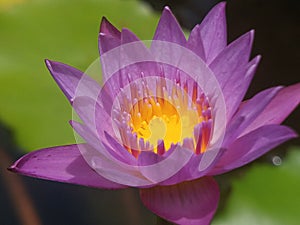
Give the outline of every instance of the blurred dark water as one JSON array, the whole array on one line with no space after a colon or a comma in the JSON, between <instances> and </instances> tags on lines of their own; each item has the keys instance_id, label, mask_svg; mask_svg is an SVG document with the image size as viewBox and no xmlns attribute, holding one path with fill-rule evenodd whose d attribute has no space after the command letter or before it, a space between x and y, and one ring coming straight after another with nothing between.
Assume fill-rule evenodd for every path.
<instances>
[{"instance_id":1,"label":"blurred dark water","mask_svg":"<svg viewBox=\"0 0 300 225\"><path fill-rule=\"evenodd\" d=\"M0 170L0 225L15 225L22 224L19 217L17 208L10 193L10 187L4 176L17 176L23 185L42 224L49 225L79 225L83 224L94 225L98 224L139 225L155 224L155 217L143 207L139 200L138 191L133 189L117 191L99 190L72 185L58 183L13 175L5 170ZM299 42L300 38L299 23L300 5L298 0L275 1L251 0L229 0L227 6L228 32L229 42L250 29L255 28L256 34L253 51L253 55L262 54L263 59L255 77L246 96L251 97L260 90L277 85L288 85L299 82ZM154 10L160 11L164 5L169 5L177 17L182 26L190 30L195 24L200 22L209 9L218 1L213 0L157 1L144 0L153 6ZM6 161L7 165L22 155L21 151L14 143L13 135L6 127L0 126L0 147L9 157L11 161ZM299 132L300 128L299 118L300 112L299 108L284 122ZM230 186L227 182L223 184L224 193L229 193ZM300 144L299 139L287 144ZM268 155L261 160L268 161ZM240 172L232 172L234 176ZM282 150L276 150L283 154ZM218 180L224 181L222 177Z\"/></svg>"}]
</instances>

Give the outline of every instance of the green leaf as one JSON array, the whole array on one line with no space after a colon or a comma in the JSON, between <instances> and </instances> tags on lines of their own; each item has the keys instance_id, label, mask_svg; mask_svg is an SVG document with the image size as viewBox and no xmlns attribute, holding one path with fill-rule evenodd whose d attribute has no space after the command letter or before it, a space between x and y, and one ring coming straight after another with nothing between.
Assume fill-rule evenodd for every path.
<instances>
[{"instance_id":1,"label":"green leaf","mask_svg":"<svg viewBox=\"0 0 300 225\"><path fill-rule=\"evenodd\" d=\"M15 133L18 144L29 151L42 147L66 144L74 142L73 132L68 123L72 116L71 108L60 90L51 77L44 64L45 58L66 63L84 71L98 56L98 35L99 27L102 16L106 16L118 28L127 27L137 34L141 39L151 39L158 19L146 6L136 1L104 1L88 0L84 1L72 0L62 1L58 0L26 1L7 6L5 0L0 6L0 96L0 120L12 128Z\"/></svg>"},{"instance_id":2,"label":"green leaf","mask_svg":"<svg viewBox=\"0 0 300 225\"><path fill-rule=\"evenodd\" d=\"M248 171L247 171L245 176L239 180L235 180L232 189L232 193L225 208L224 212L214 219L213 225L251 225L255 224L264 225L295 225L299 224L300 218L300 172L300 147L290 149L288 156L283 160L281 166L276 166L269 164L254 164L252 168Z\"/></svg>"}]
</instances>

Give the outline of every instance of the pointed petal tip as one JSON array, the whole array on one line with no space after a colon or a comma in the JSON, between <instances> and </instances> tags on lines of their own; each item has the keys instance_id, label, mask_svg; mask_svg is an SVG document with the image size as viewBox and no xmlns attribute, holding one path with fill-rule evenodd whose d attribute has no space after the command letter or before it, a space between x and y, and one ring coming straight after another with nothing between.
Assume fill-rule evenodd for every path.
<instances>
[{"instance_id":1,"label":"pointed petal tip","mask_svg":"<svg viewBox=\"0 0 300 225\"><path fill-rule=\"evenodd\" d=\"M250 35L250 40L253 41L254 39L255 34L255 30L253 29L252 29L249 31Z\"/></svg>"},{"instance_id":2,"label":"pointed petal tip","mask_svg":"<svg viewBox=\"0 0 300 225\"><path fill-rule=\"evenodd\" d=\"M212 8L208 13L208 14L212 14L217 16L220 15L224 16L225 18L226 2L224 1L222 2L221 2L217 4L213 7Z\"/></svg>"},{"instance_id":3,"label":"pointed petal tip","mask_svg":"<svg viewBox=\"0 0 300 225\"><path fill-rule=\"evenodd\" d=\"M165 6L162 12L161 17L163 17L163 15L167 15L175 18L176 22L177 20L170 7L169 6Z\"/></svg>"},{"instance_id":4,"label":"pointed petal tip","mask_svg":"<svg viewBox=\"0 0 300 225\"><path fill-rule=\"evenodd\" d=\"M203 50L204 48L206 62L209 64L220 54L227 45L227 30L226 13L225 9L226 3L222 2L213 7L207 14L202 21L199 28L203 45Z\"/></svg>"},{"instance_id":5,"label":"pointed petal tip","mask_svg":"<svg viewBox=\"0 0 300 225\"><path fill-rule=\"evenodd\" d=\"M99 34L102 35L100 34L104 35L102 34L110 35L115 37L119 37L120 35L120 31L107 19L104 15L101 20L100 25Z\"/></svg>"},{"instance_id":6,"label":"pointed petal tip","mask_svg":"<svg viewBox=\"0 0 300 225\"><path fill-rule=\"evenodd\" d=\"M216 8L220 10L224 10L226 7L226 2L224 1L222 2L221 2L215 5L213 8Z\"/></svg>"},{"instance_id":7,"label":"pointed petal tip","mask_svg":"<svg viewBox=\"0 0 300 225\"><path fill-rule=\"evenodd\" d=\"M52 61L48 59L45 59L44 61L48 69L50 70L51 67L52 69L51 63L52 65Z\"/></svg>"},{"instance_id":8,"label":"pointed petal tip","mask_svg":"<svg viewBox=\"0 0 300 225\"><path fill-rule=\"evenodd\" d=\"M251 47L253 43L255 33L254 29L251 30L243 34L232 42L231 44L234 43L239 43L241 42L246 45Z\"/></svg>"},{"instance_id":9,"label":"pointed petal tip","mask_svg":"<svg viewBox=\"0 0 300 225\"><path fill-rule=\"evenodd\" d=\"M104 16L101 18L101 24L106 23L108 23L109 22L107 18Z\"/></svg>"},{"instance_id":10,"label":"pointed petal tip","mask_svg":"<svg viewBox=\"0 0 300 225\"><path fill-rule=\"evenodd\" d=\"M6 169L9 171L12 172L16 172L16 167L14 163L13 165L12 165Z\"/></svg>"},{"instance_id":11,"label":"pointed petal tip","mask_svg":"<svg viewBox=\"0 0 300 225\"><path fill-rule=\"evenodd\" d=\"M299 136L299 135L296 131L289 127L286 128L288 128L290 133L289 134L289 138L292 139L300 137Z\"/></svg>"},{"instance_id":12,"label":"pointed petal tip","mask_svg":"<svg viewBox=\"0 0 300 225\"><path fill-rule=\"evenodd\" d=\"M100 30L100 32L104 30L105 28L106 27L110 25L111 25L107 18L104 16L101 18L100 27L99 32Z\"/></svg>"},{"instance_id":13,"label":"pointed petal tip","mask_svg":"<svg viewBox=\"0 0 300 225\"><path fill-rule=\"evenodd\" d=\"M253 59L255 60L255 64L257 64L261 61L262 57L262 55L258 55Z\"/></svg>"},{"instance_id":14,"label":"pointed petal tip","mask_svg":"<svg viewBox=\"0 0 300 225\"><path fill-rule=\"evenodd\" d=\"M57 66L60 67L58 66L63 65L65 64L61 63L47 59L44 60L47 68L50 72L51 76L56 80L56 76L55 74L57 71Z\"/></svg>"},{"instance_id":15,"label":"pointed petal tip","mask_svg":"<svg viewBox=\"0 0 300 225\"><path fill-rule=\"evenodd\" d=\"M6 169L11 172L16 173L22 174L22 172L20 168L24 162L23 163L24 159L23 161L24 156L23 156L20 158L11 165L11 166Z\"/></svg>"},{"instance_id":16,"label":"pointed petal tip","mask_svg":"<svg viewBox=\"0 0 300 225\"><path fill-rule=\"evenodd\" d=\"M23 174L27 174L21 171L23 170L21 168L23 164L27 162L27 159L29 156L30 158L33 153L31 152L21 157L16 161L9 167L8 166L7 170L12 172L14 173Z\"/></svg>"},{"instance_id":17,"label":"pointed petal tip","mask_svg":"<svg viewBox=\"0 0 300 225\"><path fill-rule=\"evenodd\" d=\"M260 55L256 55L248 64L248 69L253 68L255 68L256 69L260 62L262 58L262 56Z\"/></svg>"},{"instance_id":18,"label":"pointed petal tip","mask_svg":"<svg viewBox=\"0 0 300 225\"><path fill-rule=\"evenodd\" d=\"M299 134L297 132L293 130L293 133L291 137L293 139L294 138L298 138L299 136Z\"/></svg>"},{"instance_id":19,"label":"pointed petal tip","mask_svg":"<svg viewBox=\"0 0 300 225\"><path fill-rule=\"evenodd\" d=\"M102 31L106 28L103 28L107 25L105 24L109 24L109 21L108 20L104 15L101 19L99 30L99 35L104 34L102 35L106 34Z\"/></svg>"},{"instance_id":20,"label":"pointed petal tip","mask_svg":"<svg viewBox=\"0 0 300 225\"><path fill-rule=\"evenodd\" d=\"M82 156L79 150L79 145L69 145L65 146L60 146L42 149L28 153L16 161L13 165L7 169L11 171L23 175L43 179L59 182L69 183L91 187L109 189L114 189L125 188L126 186L118 184L106 179L98 174L90 167ZM83 144L82 147L87 146Z\"/></svg>"},{"instance_id":21,"label":"pointed petal tip","mask_svg":"<svg viewBox=\"0 0 300 225\"><path fill-rule=\"evenodd\" d=\"M171 10L169 6L165 6L163 11L167 11L171 12Z\"/></svg>"},{"instance_id":22,"label":"pointed petal tip","mask_svg":"<svg viewBox=\"0 0 300 225\"><path fill-rule=\"evenodd\" d=\"M256 30L252 29L251 30L242 35L241 38L245 40L245 42L249 42L248 43L251 47L254 39L255 31Z\"/></svg>"},{"instance_id":23,"label":"pointed petal tip","mask_svg":"<svg viewBox=\"0 0 300 225\"><path fill-rule=\"evenodd\" d=\"M169 7L165 6L160 18L154 35L153 40L166 41L179 44L183 46L186 44L186 39L184 34L179 23Z\"/></svg>"},{"instance_id":24,"label":"pointed petal tip","mask_svg":"<svg viewBox=\"0 0 300 225\"><path fill-rule=\"evenodd\" d=\"M258 55L254 57L248 64L247 68L246 77L250 76L253 77L258 66L260 62L262 57L261 55Z\"/></svg>"},{"instance_id":25,"label":"pointed petal tip","mask_svg":"<svg viewBox=\"0 0 300 225\"><path fill-rule=\"evenodd\" d=\"M54 65L63 64L61 63L47 59L43 60L45 61L46 66L50 72L50 73L54 78L54 74L53 74L55 71L54 67L56 66Z\"/></svg>"}]
</instances>

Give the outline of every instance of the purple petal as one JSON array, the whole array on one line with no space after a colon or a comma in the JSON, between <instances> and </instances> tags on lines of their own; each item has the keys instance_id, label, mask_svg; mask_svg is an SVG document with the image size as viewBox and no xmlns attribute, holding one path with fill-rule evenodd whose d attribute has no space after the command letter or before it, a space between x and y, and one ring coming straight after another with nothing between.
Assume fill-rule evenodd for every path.
<instances>
[{"instance_id":1,"label":"purple petal","mask_svg":"<svg viewBox=\"0 0 300 225\"><path fill-rule=\"evenodd\" d=\"M110 115L107 114L103 107L98 104L95 100L89 97L85 96L80 96L74 99L73 107L81 119L84 123L84 125L79 123L75 121L70 121L71 125L78 134L88 143L96 149L98 149L103 155L105 150L112 156L116 159L123 162L131 165L135 165L137 161L117 140ZM101 148L100 141L104 146L106 148Z\"/></svg>"},{"instance_id":2,"label":"purple petal","mask_svg":"<svg viewBox=\"0 0 300 225\"><path fill-rule=\"evenodd\" d=\"M166 6L163 11L156 30L153 40L165 41L170 42L176 43L180 45L185 46L186 40L183 32L179 24L174 16L171 11L169 7Z\"/></svg>"},{"instance_id":3,"label":"purple petal","mask_svg":"<svg viewBox=\"0 0 300 225\"><path fill-rule=\"evenodd\" d=\"M143 187L153 185L153 182L144 177L139 171L139 167L134 164L129 164L131 163L130 158L121 158L127 155L120 153L122 151L126 151L123 146L120 146L120 149L113 149L106 145L101 143L88 128L84 125L74 121L71 121L71 125L77 133L87 141L88 145L84 146L80 150L85 159L92 168L98 173L105 178L117 183L129 186L136 187Z\"/></svg>"},{"instance_id":4,"label":"purple petal","mask_svg":"<svg viewBox=\"0 0 300 225\"><path fill-rule=\"evenodd\" d=\"M96 101L89 97L85 96L78 96L80 97L76 97L73 102L73 108L76 112L80 118L83 122L85 124L96 134L97 133L96 128L96 118L95 120L96 112L96 107L99 107Z\"/></svg>"},{"instance_id":5,"label":"purple petal","mask_svg":"<svg viewBox=\"0 0 300 225\"><path fill-rule=\"evenodd\" d=\"M125 188L126 186L112 182L102 177L93 170L86 162L80 153L78 145L71 145L67 146L61 146L43 149L29 153L24 156L14 163L9 169L14 172L29 176L50 180L81 185L99 188L117 189L121 188Z\"/></svg>"},{"instance_id":6,"label":"purple petal","mask_svg":"<svg viewBox=\"0 0 300 225\"><path fill-rule=\"evenodd\" d=\"M154 58L150 52L150 51L145 45L142 41L140 41L138 37L128 29L124 28L123 30L122 28L121 39L122 46L121 51L121 65L129 65L120 71L120 75L123 79L123 83L124 87L128 80L131 82L135 80L139 79L143 76L153 76L153 74L158 74L159 70L157 64L154 60ZM124 83L124 77L126 81ZM127 76L130 75L130 78Z\"/></svg>"},{"instance_id":7,"label":"purple petal","mask_svg":"<svg viewBox=\"0 0 300 225\"><path fill-rule=\"evenodd\" d=\"M203 178L170 186L156 186L152 188L144 189L140 189L140 194L143 204L160 217L177 224L186 225L208 225L210 222L217 208L219 199L219 189L217 184L212 177L203 177Z\"/></svg>"},{"instance_id":8,"label":"purple petal","mask_svg":"<svg viewBox=\"0 0 300 225\"><path fill-rule=\"evenodd\" d=\"M99 47L100 55L101 55L110 50L120 45L121 43L121 32L116 28L104 17L103 16L100 27L99 42Z\"/></svg>"},{"instance_id":9,"label":"purple petal","mask_svg":"<svg viewBox=\"0 0 300 225\"><path fill-rule=\"evenodd\" d=\"M80 95L82 94L90 96L92 96L95 91L97 94L97 90L100 90L98 83L86 75L82 72L72 67L65 64L53 61L47 60L45 61L46 65L55 80L63 92L69 100L72 103L76 95Z\"/></svg>"},{"instance_id":10,"label":"purple petal","mask_svg":"<svg viewBox=\"0 0 300 225\"><path fill-rule=\"evenodd\" d=\"M163 11L156 30L150 49L152 54L157 60L162 59L170 59L171 65L176 65L180 62L181 56L180 50L178 49L179 45L185 47L187 42L183 32L179 24L169 8L166 6ZM171 74L172 71L170 71L168 66L164 63L163 63L160 70L158 74ZM174 72L173 75L174 77Z\"/></svg>"},{"instance_id":11,"label":"purple petal","mask_svg":"<svg viewBox=\"0 0 300 225\"><path fill-rule=\"evenodd\" d=\"M113 142L112 141L113 139L109 134L105 133L102 139L99 140L97 136L86 126L75 121L70 121L70 123L73 128L89 145L97 150L99 154L100 154L108 158L113 159L114 163L123 162L131 165L135 165L136 163L136 159L130 154L128 152L125 148L117 143L117 141Z\"/></svg>"},{"instance_id":12,"label":"purple petal","mask_svg":"<svg viewBox=\"0 0 300 225\"><path fill-rule=\"evenodd\" d=\"M205 56L204 60L208 63L212 62L213 59L226 47L227 43L226 18L225 12L225 8L226 2L221 2L214 7L208 14L204 19L198 28L200 32L197 38L203 41L198 40L200 44L203 44L203 48ZM194 49L198 49L198 53L200 47L194 46ZM198 56L202 58L201 55Z\"/></svg>"},{"instance_id":13,"label":"purple petal","mask_svg":"<svg viewBox=\"0 0 300 225\"><path fill-rule=\"evenodd\" d=\"M121 43L123 44L127 44L127 43L140 41L139 39L133 32L126 28L123 28L121 34Z\"/></svg>"},{"instance_id":14,"label":"purple petal","mask_svg":"<svg viewBox=\"0 0 300 225\"><path fill-rule=\"evenodd\" d=\"M201 35L201 30L200 25L196 25L191 32L187 43L187 48L188 48L198 55L200 58L206 62L205 49L204 51L203 41Z\"/></svg>"},{"instance_id":15,"label":"purple petal","mask_svg":"<svg viewBox=\"0 0 300 225\"><path fill-rule=\"evenodd\" d=\"M185 149L178 145L174 145L174 150L170 153L168 153L166 157L161 157L159 156L155 157L154 153L146 153L148 152L142 153L139 157L139 162L140 164L139 169L142 174L149 180L156 184L164 181L175 175L179 171L190 161L190 159L194 154L191 150Z\"/></svg>"},{"instance_id":16,"label":"purple petal","mask_svg":"<svg viewBox=\"0 0 300 225\"><path fill-rule=\"evenodd\" d=\"M115 134L114 133L111 122L111 118L102 107L94 99L87 96L78 96L80 97L76 97L73 103L73 107L76 112L84 123L95 136L101 140L105 140L105 136L104 132L106 132L113 136Z\"/></svg>"},{"instance_id":17,"label":"purple petal","mask_svg":"<svg viewBox=\"0 0 300 225\"><path fill-rule=\"evenodd\" d=\"M228 45L213 61L209 66L213 71L216 75L222 87L225 86L228 81L231 77L233 72L241 66L245 66L248 62L250 55L252 44L254 37L254 32L252 29L251 31L243 35Z\"/></svg>"},{"instance_id":18,"label":"purple petal","mask_svg":"<svg viewBox=\"0 0 300 225\"><path fill-rule=\"evenodd\" d=\"M160 185L173 185L182 182L197 179L201 177L206 176L209 172L215 165L223 154L225 149L221 148L223 149L217 149L217 153L213 149L199 155L194 154L186 165L179 171L174 175L168 179L160 183Z\"/></svg>"},{"instance_id":19,"label":"purple petal","mask_svg":"<svg viewBox=\"0 0 300 225\"><path fill-rule=\"evenodd\" d=\"M252 123L255 118L262 112L269 103L280 90L283 87L273 87L275 88L270 88L259 93L249 100L243 104L241 108L239 110L233 117L229 123L226 133L223 146L226 148L228 143L229 144L239 136L248 125Z\"/></svg>"},{"instance_id":20,"label":"purple petal","mask_svg":"<svg viewBox=\"0 0 300 225\"><path fill-rule=\"evenodd\" d=\"M255 120L243 133L242 135L246 134L258 128L258 127L270 124L279 124L284 121L289 114L299 105L300 101L300 83L298 83L284 88L278 92L278 93L272 100L264 110Z\"/></svg>"},{"instance_id":21,"label":"purple petal","mask_svg":"<svg viewBox=\"0 0 300 225\"><path fill-rule=\"evenodd\" d=\"M104 57L105 53L106 53L120 46L121 44L121 32L116 28L104 17L103 16L100 27L100 31L98 39L99 50L102 67L103 77L103 81L107 80L110 74L108 71L111 64L115 63L114 67L118 67L119 65L119 49L115 50L114 59L113 61L112 61L106 57Z\"/></svg>"},{"instance_id":22,"label":"purple petal","mask_svg":"<svg viewBox=\"0 0 300 225\"><path fill-rule=\"evenodd\" d=\"M232 93L230 101L230 107L233 114L238 108L244 98L250 84L252 80L260 61L261 57L262 56L258 55L249 62L246 67L246 71L244 75L243 76L244 79L239 78L236 82L232 83Z\"/></svg>"},{"instance_id":23,"label":"purple petal","mask_svg":"<svg viewBox=\"0 0 300 225\"><path fill-rule=\"evenodd\" d=\"M122 160L126 163L130 164L131 165L136 165L137 163L137 161L135 157L131 154L122 146L121 146L119 142L117 141L111 136L107 133L105 131L105 135L108 142L114 151L111 150L111 152L116 152L120 158Z\"/></svg>"},{"instance_id":24,"label":"purple petal","mask_svg":"<svg viewBox=\"0 0 300 225\"><path fill-rule=\"evenodd\" d=\"M249 81L246 76L250 75L247 72L249 66L248 63L254 35L254 31L250 31L239 38L226 47L213 61L209 66L214 73L219 83L223 93L227 108L227 118L230 119L232 115L236 110L238 105L235 99L231 100L233 96L238 95L238 99L242 99L238 94L244 94L247 86L240 85L246 80L247 85ZM244 88L242 91L239 89Z\"/></svg>"},{"instance_id":25,"label":"purple petal","mask_svg":"<svg viewBox=\"0 0 300 225\"><path fill-rule=\"evenodd\" d=\"M229 171L247 164L261 156L273 148L290 139L297 137L297 134L291 129L285 126L275 125L266 125L255 130L239 138L229 146L227 152L225 152L223 156L217 164L215 168L208 174L215 175L223 173Z\"/></svg>"},{"instance_id":26,"label":"purple petal","mask_svg":"<svg viewBox=\"0 0 300 225\"><path fill-rule=\"evenodd\" d=\"M114 37L119 38L121 37L121 35L120 31L109 22L106 17L103 17L101 22L100 29L100 33L106 34Z\"/></svg>"}]
</instances>

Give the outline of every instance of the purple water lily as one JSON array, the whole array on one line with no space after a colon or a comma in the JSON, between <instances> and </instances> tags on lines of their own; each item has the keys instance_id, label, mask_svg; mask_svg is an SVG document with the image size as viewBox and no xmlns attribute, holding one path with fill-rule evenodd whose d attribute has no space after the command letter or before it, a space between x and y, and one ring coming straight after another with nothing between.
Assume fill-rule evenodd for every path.
<instances>
[{"instance_id":1,"label":"purple water lily","mask_svg":"<svg viewBox=\"0 0 300 225\"><path fill-rule=\"evenodd\" d=\"M219 196L218 185L213 177L242 166L254 160L278 145L297 136L293 130L280 124L298 105L300 100L300 83L286 87L275 87L262 91L249 100L242 101L260 60L260 55L249 61L254 32L250 31L228 45L226 35L225 3L220 3L211 10L200 25L195 26L187 41L178 23L168 7L164 9L153 39L148 47L127 29L118 30L103 17L99 38L99 46L103 75L103 87L79 70L58 62L46 60L46 64L53 77L69 100L82 122L71 121L72 128L84 139L86 143L42 149L25 155L10 167L12 171L29 176L99 188L118 189L129 187L140 187L140 196L146 207L161 217L177 224L209 224L218 206Z\"/></svg>"}]
</instances>

